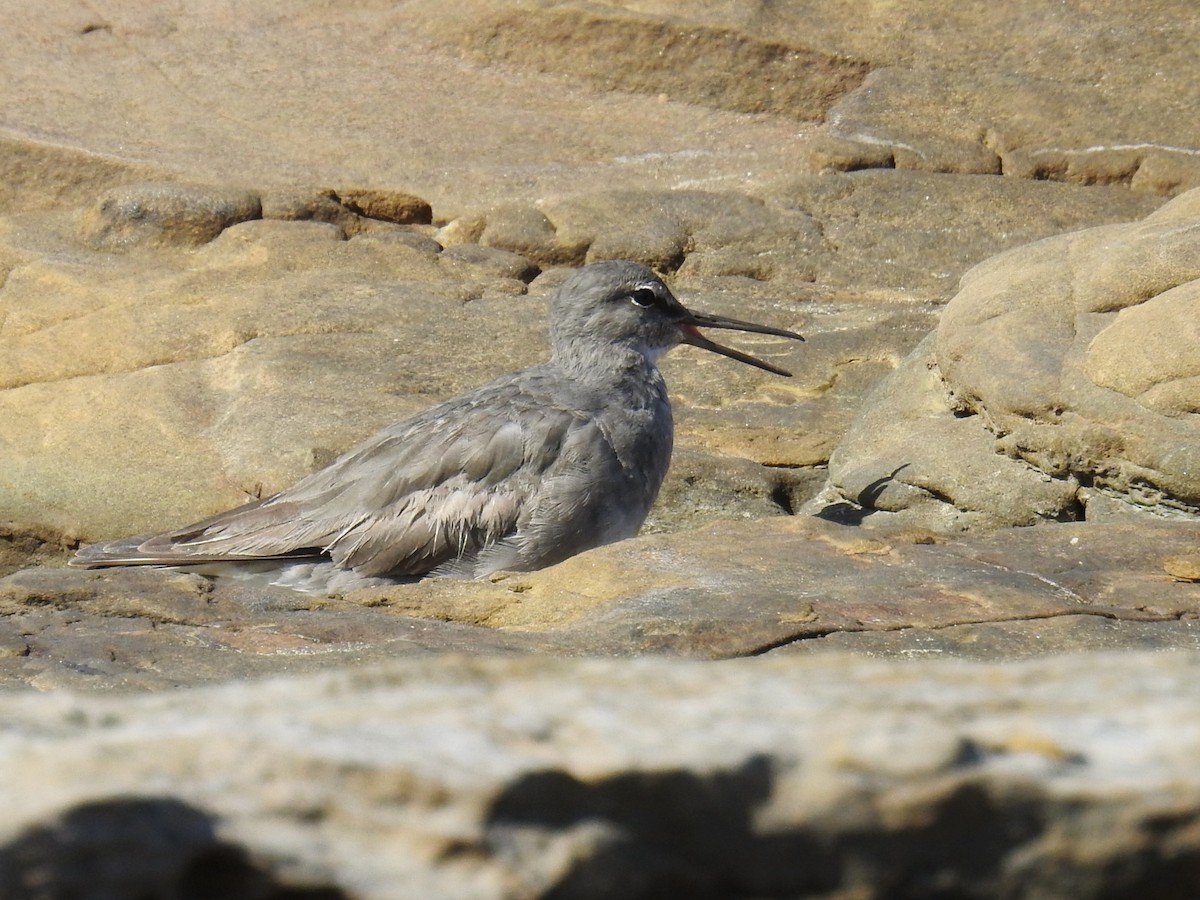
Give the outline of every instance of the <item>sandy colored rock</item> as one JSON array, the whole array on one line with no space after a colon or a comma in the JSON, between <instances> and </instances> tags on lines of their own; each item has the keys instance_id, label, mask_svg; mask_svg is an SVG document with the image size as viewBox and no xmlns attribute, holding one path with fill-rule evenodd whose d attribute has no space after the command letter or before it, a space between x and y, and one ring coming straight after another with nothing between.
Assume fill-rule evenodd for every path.
<instances>
[{"instance_id":1,"label":"sandy colored rock","mask_svg":"<svg viewBox=\"0 0 1200 900\"><path fill-rule=\"evenodd\" d=\"M540 572L501 575L482 583L440 578L325 597L304 595L255 581L216 579L156 569L79 570L62 568L62 555L0 578L0 616L14 639L9 655L0 654L0 684L97 690L163 688L437 652L636 656L648 653L704 658L749 656L777 650L801 654L839 648L902 658L929 651L991 659L1081 651L1090 645L1106 649L1195 649L1200 583L1184 576L1200 535L1195 523L1145 522L1043 526L951 539L916 530L850 528L809 517L769 516L749 498L744 521L710 521L692 530L653 534L592 551Z\"/></svg>"},{"instance_id":2,"label":"sandy colored rock","mask_svg":"<svg viewBox=\"0 0 1200 900\"><path fill-rule=\"evenodd\" d=\"M1200 508L1200 458L1190 458L1190 448L1200 448L1200 431L1174 408L1159 410L1140 398L1149 387L1138 367L1156 333L1191 329L1200 295L1188 284L1200 278L1200 192L1182 196L1141 223L1096 230L1041 243L1019 262L1012 257L996 259L965 277L961 294L946 310L938 333L937 362L963 407L987 414L1007 450L1055 477L1076 477L1142 505L1181 508ZM1184 354L1156 373L1156 396L1185 393L1195 368ZM1020 268L1016 278L1003 272L1008 264ZM1003 357L1008 367L995 365Z\"/></svg>"},{"instance_id":3,"label":"sandy colored rock","mask_svg":"<svg viewBox=\"0 0 1200 900\"><path fill-rule=\"evenodd\" d=\"M1020 2L992 11L942 4L899 8L805 2L766 7L707 2L587 5L429 0L366 12L303 2L294 18L281 20L269 6L201 3L179 12L168 28L141 4L121 0L96 14L71 8L32 16L13 6L14 40L0 75L12 87L2 123L20 165L6 192L25 209L55 197L81 203L80 184L121 184L150 168L160 178L225 182L231 173L262 187L293 183L298 173L318 184L404 190L457 210L604 189L728 188L731 182L758 185L831 160L819 137L862 148L852 165L1063 178L1081 186L1107 180L1154 192L1178 192L1197 183L1195 24L1187 0L1159 3L1147 11L1110 1L1084 8ZM295 77L295 59L321 59L320 81ZM120 109L137 109L138 128L130 129ZM401 52L394 42L397 34L410 35Z\"/></svg>"},{"instance_id":4,"label":"sandy colored rock","mask_svg":"<svg viewBox=\"0 0 1200 900\"><path fill-rule=\"evenodd\" d=\"M28 568L0 580L0 611L4 625L0 647L0 682L9 687L22 683L42 692L60 689L146 691L280 674L322 671L339 665L380 663L406 656L448 653L482 655L548 652L558 646L539 637L413 617L368 606L244 585L217 586L200 576L143 569L108 570L77 577L67 569Z\"/></svg>"},{"instance_id":5,"label":"sandy colored rock","mask_svg":"<svg viewBox=\"0 0 1200 900\"><path fill-rule=\"evenodd\" d=\"M1141 222L1086 231L1051 239L991 259L968 273L932 336L876 391L831 459L828 500L846 499L864 509L899 513L908 521L943 527L1025 524L1040 519L1070 519L1113 516L1113 505L1163 514L1194 514L1200 507L1200 435L1193 420L1198 372L1189 349L1200 335L1195 324L1200 316L1200 192L1181 196Z\"/></svg>"},{"instance_id":6,"label":"sandy colored rock","mask_svg":"<svg viewBox=\"0 0 1200 900\"><path fill-rule=\"evenodd\" d=\"M947 302L957 291L959 280L967 270L1000 252L1060 233L1094 225L1123 222L1149 215L1163 203L1160 198L1137 195L1123 188L1099 185L1086 191L1051 182L884 169L781 179L761 191L771 206L801 210L819 226L824 254L812 259L818 285L849 289L853 295L869 301L931 299Z\"/></svg>"},{"instance_id":7,"label":"sandy colored rock","mask_svg":"<svg viewBox=\"0 0 1200 900\"><path fill-rule=\"evenodd\" d=\"M77 207L92 203L100 193L119 185L151 181L163 175L160 168L145 161L134 161L114 156L83 152L74 147L57 145L2 129L0 133L0 165L7 174L0 186L0 209L17 212L54 206Z\"/></svg>"},{"instance_id":8,"label":"sandy colored rock","mask_svg":"<svg viewBox=\"0 0 1200 900\"><path fill-rule=\"evenodd\" d=\"M337 201L353 212L367 218L380 220L397 224L430 224L432 220L432 209L429 203L420 197L401 191L372 188L350 188L338 190L335 194Z\"/></svg>"},{"instance_id":9,"label":"sandy colored rock","mask_svg":"<svg viewBox=\"0 0 1200 900\"><path fill-rule=\"evenodd\" d=\"M1183 556L1170 557L1163 561L1163 570L1173 577L1182 581L1200 581L1200 554L1191 554Z\"/></svg>"},{"instance_id":10,"label":"sandy colored rock","mask_svg":"<svg viewBox=\"0 0 1200 900\"><path fill-rule=\"evenodd\" d=\"M1143 621L1094 615L1064 615L1051 618L955 625L933 628L918 628L895 631L836 631L817 639L794 642L770 651L771 656L854 654L877 659L900 659L913 661L956 658L974 660L1014 660L1044 657L1048 653L1093 654L1116 650L1152 653L1183 650L1200 651L1200 621L1186 618L1175 621Z\"/></svg>"},{"instance_id":11,"label":"sandy colored rock","mask_svg":"<svg viewBox=\"0 0 1200 900\"><path fill-rule=\"evenodd\" d=\"M691 275L742 275L765 281L778 274L811 281L817 260L824 251L818 225L805 213L794 209L784 209L741 194L679 190L659 193L609 192L542 203L562 240L586 243L588 260L631 258L658 269L672 271L687 263ZM725 265L713 261L724 257Z\"/></svg>"},{"instance_id":12,"label":"sandy colored rock","mask_svg":"<svg viewBox=\"0 0 1200 900\"><path fill-rule=\"evenodd\" d=\"M159 183L141 183L115 189L102 196L84 215L81 225L83 240L99 250L124 250L146 244L164 246L198 246L212 240L228 227L261 216L261 201L257 194L234 189Z\"/></svg>"},{"instance_id":13,"label":"sandy colored rock","mask_svg":"<svg viewBox=\"0 0 1200 900\"><path fill-rule=\"evenodd\" d=\"M492 209L478 219L484 223L478 235L478 242L485 246L502 248L519 254L545 267L560 265L581 265L586 259L587 244L584 240L562 241L559 237L555 225L541 210L529 205L507 204Z\"/></svg>"},{"instance_id":14,"label":"sandy colored rock","mask_svg":"<svg viewBox=\"0 0 1200 900\"><path fill-rule=\"evenodd\" d=\"M531 281L539 274L538 266L525 256L507 250L470 243L449 246L442 255L440 260L444 268L467 277L480 277L490 279L509 279L523 283Z\"/></svg>"},{"instance_id":15,"label":"sandy colored rock","mask_svg":"<svg viewBox=\"0 0 1200 900\"><path fill-rule=\"evenodd\" d=\"M684 447L673 454L671 467L642 533L677 530L695 527L709 520L732 518L759 518L789 514L817 491L825 479L822 467L774 467L761 464L746 458L709 453ZM737 497L737 507L731 507L731 497Z\"/></svg>"},{"instance_id":16,"label":"sandy colored rock","mask_svg":"<svg viewBox=\"0 0 1200 900\"><path fill-rule=\"evenodd\" d=\"M1083 370L1094 383L1134 399L1149 410L1171 417L1200 413L1200 361L1196 360L1192 351L1200 342L1200 321L1195 317L1200 308L1200 281L1199 277L1161 293L1140 304L1120 310L1115 321L1095 338L1087 348L1083 362ZM1171 254L1171 248L1164 248L1166 254Z\"/></svg>"},{"instance_id":17,"label":"sandy colored rock","mask_svg":"<svg viewBox=\"0 0 1200 900\"><path fill-rule=\"evenodd\" d=\"M491 10L470 2L454 4L428 20L428 27L439 38L472 57L491 62L503 62L576 77L608 90L628 91L743 112L781 114L816 121L825 117L831 100L858 86L869 67L866 62L756 36L742 29L726 29L643 15L619 8L579 5L548 7L519 3Z\"/></svg>"},{"instance_id":18,"label":"sandy colored rock","mask_svg":"<svg viewBox=\"0 0 1200 900\"><path fill-rule=\"evenodd\" d=\"M159 180L228 181L231 172L263 189L304 182L340 188L403 190L441 207L479 207L571 189L611 187L616 165L633 187L656 188L686 179L717 180L768 152L775 170L792 158L797 120L750 122L745 114L683 102L664 103L654 94L626 94L512 65L482 67L433 34L434 25L455 19L439 2L355 11L305 3L286 21L267 6L230 7L207 2L180 13L167 28L153 13L123 1L105 8L100 28L88 11L63 10L32 17L13 7L15 49L0 65L0 79L13 86L0 127L35 146L22 156L53 161L63 151L102 159L109 167L91 166L94 178L128 179L128 166L149 166ZM463 22L506 19L519 37L563 17L552 9L509 4L462 7ZM71 177L23 167L13 197L76 197ZM729 44L726 55L757 41L716 34L711 45ZM320 71L297 76L297 60L321 60ZM578 37L559 32L565 41L551 52L568 53ZM137 129L113 109L137 109ZM105 105L82 101L88 93L107 97ZM753 80L727 78L725 83L752 86ZM637 122L636 128L612 128L620 121ZM646 40L662 26L650 22Z\"/></svg>"},{"instance_id":19,"label":"sandy colored rock","mask_svg":"<svg viewBox=\"0 0 1200 900\"><path fill-rule=\"evenodd\" d=\"M996 437L974 417L959 415L939 373L934 356L936 333L927 337L900 366L866 397L862 408L830 456L828 485L808 509L849 522L859 522L870 512L883 512L910 524L946 531L997 524L1028 525L1040 520L1082 518L1078 483L1055 478L998 451Z\"/></svg>"},{"instance_id":20,"label":"sandy colored rock","mask_svg":"<svg viewBox=\"0 0 1200 900\"><path fill-rule=\"evenodd\" d=\"M1162 562L1198 539L1195 524L1079 526L1008 531L971 541L929 542L928 532L867 533L802 517L766 519L749 523L714 523L691 532L650 536L587 554L541 573L513 577L508 589L518 588L519 600L490 615L488 625L553 632L583 641L590 651L621 652L622 647L713 656L743 655L834 632L917 629L978 622L1024 620L1089 613L1109 617L1172 621L1200 610L1200 588L1164 576Z\"/></svg>"},{"instance_id":21,"label":"sandy colored rock","mask_svg":"<svg viewBox=\"0 0 1200 900\"><path fill-rule=\"evenodd\" d=\"M339 199L335 191L328 189L312 189L294 187L266 191L262 198L262 214L264 219L272 219L323 222L337 226L346 238L367 229L367 224L362 217L344 205Z\"/></svg>"},{"instance_id":22,"label":"sandy colored rock","mask_svg":"<svg viewBox=\"0 0 1200 900\"><path fill-rule=\"evenodd\" d=\"M1031 274L975 322L955 304L958 387L946 390L938 334L909 359L969 267L1035 239L1138 219L1200 181L1200 37L1192 3L788 3L415 0L398 5L203 1L170 10L131 0L39 7L0 0L7 40L0 68L0 630L1 895L239 897L813 896L1190 897L1199 881L1194 658L1197 642L1196 527L1171 472L1191 471L1195 406L1192 215L1101 232L980 267L1000 281L1023 259ZM385 423L545 355L544 301L570 261L628 255L671 270L678 295L698 308L801 330L805 346L751 338L743 346L796 372L783 381L684 348L663 362L677 408L679 457L645 536L542 572L480 584L438 581L327 599L155 570L86 572L62 568L74 539L177 524L293 481ZM198 184L261 196L263 218L232 224L212 196L160 217L182 245L124 215L134 253L86 246L80 220L101 196L135 196L147 182L178 198ZM802 506L830 455L842 491L823 514L858 526L784 515ZM957 529L989 520L1078 519L962 536ZM647 654L757 658L716 663L630 658ZM867 391L895 371L876 405L851 425ZM1088 309L1051 303L1056 276ZM1063 402L1073 417L1028 425Z\"/></svg>"}]
</instances>

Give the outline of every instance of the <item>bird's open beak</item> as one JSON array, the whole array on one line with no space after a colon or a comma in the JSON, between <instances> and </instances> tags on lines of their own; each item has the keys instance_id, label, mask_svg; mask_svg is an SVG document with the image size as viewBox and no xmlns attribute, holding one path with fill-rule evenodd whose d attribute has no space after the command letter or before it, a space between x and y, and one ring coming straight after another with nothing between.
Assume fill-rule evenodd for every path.
<instances>
[{"instance_id":1,"label":"bird's open beak","mask_svg":"<svg viewBox=\"0 0 1200 900\"><path fill-rule=\"evenodd\" d=\"M683 336L683 343L702 348L781 376L791 377L791 373L755 357L714 342L703 335L697 328L716 328L772 335L803 341L803 337L796 333L771 327L720 316L710 315L687 311L684 317L675 323Z\"/></svg>"}]
</instances>

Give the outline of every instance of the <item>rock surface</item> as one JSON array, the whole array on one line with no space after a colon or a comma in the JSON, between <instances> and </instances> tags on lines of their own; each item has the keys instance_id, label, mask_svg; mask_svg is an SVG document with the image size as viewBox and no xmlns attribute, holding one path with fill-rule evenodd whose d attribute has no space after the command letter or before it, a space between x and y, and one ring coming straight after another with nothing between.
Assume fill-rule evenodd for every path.
<instances>
[{"instance_id":1,"label":"rock surface","mask_svg":"<svg viewBox=\"0 0 1200 900\"><path fill-rule=\"evenodd\" d=\"M1200 877L1197 653L1131 657L1097 654L1007 664L881 663L848 655L703 664L651 660L407 660L320 674L148 696L1 696L0 799L8 812L0 829L0 888L6 896L191 896L381 898L900 896L1184 897Z\"/></svg>"},{"instance_id":2,"label":"rock surface","mask_svg":"<svg viewBox=\"0 0 1200 900\"><path fill-rule=\"evenodd\" d=\"M926 527L956 528L968 525L1024 525L1040 519L1101 519L1140 513L1194 516L1200 511L1200 369L1195 349L1200 343L1200 190L1182 196L1139 223L1094 229L1047 240L997 256L964 275L961 291L943 311L935 336L925 339L868 401L831 460L827 500L840 499Z\"/></svg>"},{"instance_id":3,"label":"rock surface","mask_svg":"<svg viewBox=\"0 0 1200 900\"><path fill-rule=\"evenodd\" d=\"M4 155L17 162L5 205L41 206L46 195L86 202L100 179L144 179L146 168L186 178L276 185L302 181L406 189L441 207L470 207L613 187L646 190L752 186L798 170L880 168L1051 178L1077 184L1115 183L1162 195L1200 184L1200 119L1195 114L1195 27L1190 0L1164 0L1148 11L1113 1L1053 8L1028 0L995 9L944 3L911 7L814 2L745 5L699 0L602 4L417 0L398 7L335 8L305 0L284 20L271 5L208 1L163 14L134 0L111 0L101 9L68 6L31 17L17 0L5 0L14 44L0 64L0 80L10 86L4 114ZM89 151L86 163L48 169L41 161L67 147ZM296 72L300 60L320 60L320 68Z\"/></svg>"},{"instance_id":4,"label":"rock surface","mask_svg":"<svg viewBox=\"0 0 1200 900\"><path fill-rule=\"evenodd\" d=\"M185 246L198 246L213 240L225 229L241 222L261 218L261 199L249 191L223 190L194 186L149 183L127 186L110 191L84 213L81 228L83 242L98 249L114 251L150 244L175 244Z\"/></svg>"},{"instance_id":5,"label":"rock surface","mask_svg":"<svg viewBox=\"0 0 1200 900\"><path fill-rule=\"evenodd\" d=\"M73 570L52 564L0 577L0 612L13 632L0 661L0 684L90 689L158 689L286 671L294 672L438 651L623 656L651 653L703 658L820 653L829 647L902 657L913 653L1002 658L1081 650L1092 640L1103 649L1200 649L1200 523L1162 521L1046 526L952 539L924 531L850 528L809 517L772 517L739 522L717 521L694 530L645 536L593 551L542 571L498 576L485 583L441 579L317 598L278 588L154 569Z\"/></svg>"},{"instance_id":6,"label":"rock surface","mask_svg":"<svg viewBox=\"0 0 1200 900\"><path fill-rule=\"evenodd\" d=\"M8 37L0 74L0 685L1 896L323 897L900 896L1190 897L1200 879L1194 673L1200 648L1195 474L1196 194L1200 179L1200 35L1191 2L1006 3L434 2L275 5L207 0L168 10L131 0L37 8L0 0ZM663 362L678 421L676 464L643 536L538 573L480 584L436 581L323 599L164 571L79 572L62 567L75 541L168 527L284 486L389 421L544 356L544 300L573 265L613 255L653 262L696 308L800 329L804 346L747 337L745 346L795 371L786 381L683 349ZM823 519L797 516L827 479Z\"/></svg>"}]
</instances>

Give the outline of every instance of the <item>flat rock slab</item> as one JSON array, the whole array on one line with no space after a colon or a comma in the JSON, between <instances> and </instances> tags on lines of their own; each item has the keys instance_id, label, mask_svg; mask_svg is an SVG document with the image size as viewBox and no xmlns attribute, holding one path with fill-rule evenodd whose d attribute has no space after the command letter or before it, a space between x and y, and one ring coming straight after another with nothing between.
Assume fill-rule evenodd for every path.
<instances>
[{"instance_id":1,"label":"flat rock slab","mask_svg":"<svg viewBox=\"0 0 1200 900\"><path fill-rule=\"evenodd\" d=\"M1183 650L1200 651L1200 618L1188 617L1177 619L1131 619L1086 613L1078 615L1068 614L1049 618L886 631L832 632L819 639L793 642L771 651L771 655L824 655L850 652L868 657L916 660L940 658L983 660L1014 660L1040 657L1048 654L1103 652L1109 650Z\"/></svg>"},{"instance_id":2,"label":"flat rock slab","mask_svg":"<svg viewBox=\"0 0 1200 900\"><path fill-rule=\"evenodd\" d=\"M541 572L500 576L486 583L439 579L323 597L157 569L72 570L55 567L27 568L0 580L0 606L6 636L0 651L0 672L10 685L148 689L435 652L631 655L648 653L717 658L841 647L903 657L927 650L932 636L945 654L1004 658L1080 649L1096 618L1104 622L1103 647L1194 647L1200 607L1200 525L1181 522L1048 526L957 538L935 537L923 532L852 529L809 517L713 523L692 531L647 536L593 551ZM1013 638L982 645L979 636L1004 632ZM1045 626L1057 618L1073 624L1071 628Z\"/></svg>"},{"instance_id":3,"label":"flat rock slab","mask_svg":"<svg viewBox=\"0 0 1200 900\"><path fill-rule=\"evenodd\" d=\"M554 651L558 646L536 635L512 634L460 624L384 613L359 604L306 596L279 589L256 590L239 585L217 585L200 576L153 569L116 569L85 573L83 578L63 568L32 568L0 580L0 669L6 670L5 683L23 681L40 690L68 687L84 688L159 689L207 681L322 670L332 665L385 661L414 654L447 653L505 654Z\"/></svg>"},{"instance_id":4,"label":"flat rock slab","mask_svg":"<svg viewBox=\"0 0 1200 900\"><path fill-rule=\"evenodd\" d=\"M512 575L490 586L462 585L473 604L466 616L491 627L552 635L577 653L667 652L708 657L743 656L830 633L940 628L953 625L1086 614L1140 621L1173 621L1200 615L1200 589L1187 567L1195 559L1200 525L1189 523L1049 527L950 539L909 531L871 533L802 516L742 523L717 523L691 531L627 541L585 554L542 572ZM436 589L443 597L433 603L405 588L357 591L347 597L401 605L405 612L463 621L459 585L425 582L412 590Z\"/></svg>"},{"instance_id":5,"label":"flat rock slab","mask_svg":"<svg viewBox=\"0 0 1200 900\"><path fill-rule=\"evenodd\" d=\"M1195 809L1200 808L1200 654L1062 655L1023 663L899 665L842 655L700 664L676 660L426 659L145 696L79 694L0 694L0 804L0 891L6 896L187 896L298 896L399 900L407 898L845 896L930 896L1189 897L1200 875Z\"/></svg>"},{"instance_id":6,"label":"flat rock slab","mask_svg":"<svg viewBox=\"0 0 1200 900\"><path fill-rule=\"evenodd\" d=\"M27 205L151 172L223 180L232 172L254 183L315 179L323 183L405 188L449 208L623 186L639 190L723 187L774 180L780 172L871 167L1061 179L1083 185L1110 182L1161 195L1200 183L1195 19L1188 0L1159 3L1149 10L1113 2L1048 9L1038 0L1021 0L987 14L951 3L868 10L853 4L638 3L602 5L423 0L397 6L343 7L307 0L282 19L272 4L203 2L175 10L170 18L136 0L111 0L100 10L74 5L30 15L19 0L4 0L2 17L13 24L13 44L0 62L0 81L10 86L0 123L0 152L13 176L0 189L0 204ZM112 112L136 109L136 127Z\"/></svg>"}]
</instances>

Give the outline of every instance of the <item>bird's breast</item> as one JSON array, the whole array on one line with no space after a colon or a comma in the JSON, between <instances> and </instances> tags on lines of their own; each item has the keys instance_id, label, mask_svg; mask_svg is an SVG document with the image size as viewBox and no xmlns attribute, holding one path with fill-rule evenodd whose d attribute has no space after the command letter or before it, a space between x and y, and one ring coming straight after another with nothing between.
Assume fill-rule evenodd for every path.
<instances>
[{"instance_id":1,"label":"bird's breast","mask_svg":"<svg viewBox=\"0 0 1200 900\"><path fill-rule=\"evenodd\" d=\"M673 442L673 419L671 406L660 374L653 368L653 377L643 379L610 397L598 419L623 467L645 471L650 462L661 462L664 470L669 458Z\"/></svg>"}]
</instances>

